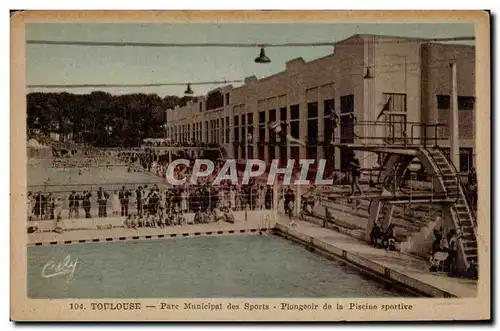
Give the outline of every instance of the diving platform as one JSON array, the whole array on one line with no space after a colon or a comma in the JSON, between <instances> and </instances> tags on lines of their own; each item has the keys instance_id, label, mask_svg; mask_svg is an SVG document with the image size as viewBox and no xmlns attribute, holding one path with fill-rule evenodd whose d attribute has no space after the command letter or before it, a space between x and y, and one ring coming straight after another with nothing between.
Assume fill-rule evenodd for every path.
<instances>
[{"instance_id":1,"label":"diving platform","mask_svg":"<svg viewBox=\"0 0 500 331\"><path fill-rule=\"evenodd\" d=\"M392 153L402 155L416 156L418 149L423 147L423 145L417 144L408 145L400 144L371 144L363 143L331 143L332 146L342 148L346 148L369 152L380 153Z\"/></svg>"},{"instance_id":2,"label":"diving platform","mask_svg":"<svg viewBox=\"0 0 500 331\"><path fill-rule=\"evenodd\" d=\"M398 204L421 203L454 203L458 199L454 198L446 197L446 194L441 193L421 192L416 192L411 194L380 194L372 193L359 195L355 195L351 196L347 193L348 194L337 193L331 194L327 194L327 198L325 200L333 201L342 199L351 200L380 200L390 204Z\"/></svg>"},{"instance_id":3,"label":"diving platform","mask_svg":"<svg viewBox=\"0 0 500 331\"><path fill-rule=\"evenodd\" d=\"M140 150L146 150L146 149L158 151L170 151L174 152L183 151L205 151L209 150L216 151L221 149L220 147L216 147L188 146L153 146L143 145Z\"/></svg>"}]
</instances>

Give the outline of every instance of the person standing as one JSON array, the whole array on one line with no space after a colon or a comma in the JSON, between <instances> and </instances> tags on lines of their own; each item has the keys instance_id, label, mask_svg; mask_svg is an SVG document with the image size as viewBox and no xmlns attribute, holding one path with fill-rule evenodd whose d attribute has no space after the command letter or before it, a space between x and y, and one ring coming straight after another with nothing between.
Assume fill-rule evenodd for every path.
<instances>
[{"instance_id":1,"label":"person standing","mask_svg":"<svg viewBox=\"0 0 500 331\"><path fill-rule=\"evenodd\" d=\"M273 197L273 193L272 189L270 185L268 185L266 189L265 196L265 207L267 210L271 209L272 205Z\"/></svg>"},{"instance_id":2,"label":"person standing","mask_svg":"<svg viewBox=\"0 0 500 331\"><path fill-rule=\"evenodd\" d=\"M231 185L230 187L229 194L229 200L230 208L233 210L237 209L236 208L236 194L235 187Z\"/></svg>"},{"instance_id":3,"label":"person standing","mask_svg":"<svg viewBox=\"0 0 500 331\"><path fill-rule=\"evenodd\" d=\"M262 210L263 208L264 210L265 202L265 191L263 186L259 185L257 190L258 198L258 209Z\"/></svg>"},{"instance_id":4,"label":"person standing","mask_svg":"<svg viewBox=\"0 0 500 331\"><path fill-rule=\"evenodd\" d=\"M440 251L441 246L440 248L441 241L443 234L443 229L441 228L437 229L434 229L433 232L435 238L432 245L432 253L434 254L436 252ZM438 218L436 223L439 223L440 221Z\"/></svg>"},{"instance_id":5,"label":"person standing","mask_svg":"<svg viewBox=\"0 0 500 331\"><path fill-rule=\"evenodd\" d=\"M52 193L49 193L47 201L47 206L49 217L50 221L51 220L55 219L54 215L55 203L55 198Z\"/></svg>"},{"instance_id":6,"label":"person standing","mask_svg":"<svg viewBox=\"0 0 500 331\"><path fill-rule=\"evenodd\" d=\"M239 211L243 209L242 204L241 193L241 189L239 185L237 185L234 191L235 195L235 205L234 210Z\"/></svg>"},{"instance_id":7,"label":"person standing","mask_svg":"<svg viewBox=\"0 0 500 331\"><path fill-rule=\"evenodd\" d=\"M289 199L288 189L284 188L282 192L283 200L283 205L285 214L288 215L288 207Z\"/></svg>"},{"instance_id":8,"label":"person standing","mask_svg":"<svg viewBox=\"0 0 500 331\"><path fill-rule=\"evenodd\" d=\"M98 207L98 216L101 217L107 217L107 210L106 212L107 206L107 201L109 198L109 194L102 189L102 187L99 187L97 194Z\"/></svg>"},{"instance_id":9,"label":"person standing","mask_svg":"<svg viewBox=\"0 0 500 331\"><path fill-rule=\"evenodd\" d=\"M289 225L291 226L295 226L296 224L294 219L293 218L294 201L293 200L289 200L287 204L287 211L289 218L290 222Z\"/></svg>"},{"instance_id":10,"label":"person standing","mask_svg":"<svg viewBox=\"0 0 500 331\"><path fill-rule=\"evenodd\" d=\"M457 256L458 246L457 242L461 234L457 234L457 230L453 229L449 231L448 239L448 243L449 248L448 255L449 267L450 265L449 274L450 276L454 276L457 271Z\"/></svg>"},{"instance_id":11,"label":"person standing","mask_svg":"<svg viewBox=\"0 0 500 331\"><path fill-rule=\"evenodd\" d=\"M73 190L68 199L69 201L69 218L74 218L72 217L78 218L79 213L78 208L79 210L79 202L80 198L76 192L74 191Z\"/></svg>"},{"instance_id":12,"label":"person standing","mask_svg":"<svg viewBox=\"0 0 500 331\"><path fill-rule=\"evenodd\" d=\"M85 191L83 192L82 201L82 205L85 212L85 217L87 218L91 218L91 212L90 214L91 206L91 202L90 200L92 196L91 192L87 191Z\"/></svg>"},{"instance_id":13,"label":"person standing","mask_svg":"<svg viewBox=\"0 0 500 331\"><path fill-rule=\"evenodd\" d=\"M54 213L55 219L60 220L61 220L62 217L63 201L59 196L54 198Z\"/></svg>"},{"instance_id":14,"label":"person standing","mask_svg":"<svg viewBox=\"0 0 500 331\"><path fill-rule=\"evenodd\" d=\"M136 198L137 208L137 212L139 216L142 216L143 210L143 197L144 193L141 186L140 185L136 191Z\"/></svg>"},{"instance_id":15,"label":"person standing","mask_svg":"<svg viewBox=\"0 0 500 331\"><path fill-rule=\"evenodd\" d=\"M41 191L40 191L35 195L34 200L35 200L34 207L34 213L37 219L43 219L44 211L45 198Z\"/></svg>"},{"instance_id":16,"label":"person standing","mask_svg":"<svg viewBox=\"0 0 500 331\"><path fill-rule=\"evenodd\" d=\"M358 189L361 195L363 194L362 190L359 183L361 172L359 159L354 155L353 156L350 163L351 181L351 189L350 196L354 196L355 192L355 189Z\"/></svg>"},{"instance_id":17,"label":"person standing","mask_svg":"<svg viewBox=\"0 0 500 331\"><path fill-rule=\"evenodd\" d=\"M30 221L32 220L33 212L33 208L32 193L30 192L28 192L26 203L27 211L27 215L28 221Z\"/></svg>"},{"instance_id":18,"label":"person standing","mask_svg":"<svg viewBox=\"0 0 500 331\"><path fill-rule=\"evenodd\" d=\"M121 202L117 191L114 191L113 193L111 203L112 201L112 210L113 216L119 216L120 214L121 206Z\"/></svg>"},{"instance_id":19,"label":"person standing","mask_svg":"<svg viewBox=\"0 0 500 331\"><path fill-rule=\"evenodd\" d=\"M288 188L285 194L284 199L284 204L285 214L289 214L288 215L291 220L293 213L293 208L294 204L295 196L291 188Z\"/></svg>"},{"instance_id":20,"label":"person standing","mask_svg":"<svg viewBox=\"0 0 500 331\"><path fill-rule=\"evenodd\" d=\"M156 215L157 212L159 207L159 200L160 198L159 189L153 187L150 192L148 199L148 206L149 214L152 215Z\"/></svg>"},{"instance_id":21,"label":"person standing","mask_svg":"<svg viewBox=\"0 0 500 331\"><path fill-rule=\"evenodd\" d=\"M186 189L182 189L181 194L181 212L185 213L186 212L188 211L188 197L189 199L188 193Z\"/></svg>"},{"instance_id":22,"label":"person standing","mask_svg":"<svg viewBox=\"0 0 500 331\"><path fill-rule=\"evenodd\" d=\"M119 192L119 197L121 208L121 216L128 216L128 211L129 199L131 195L130 191L126 190L125 186L122 186L122 188Z\"/></svg>"},{"instance_id":23,"label":"person standing","mask_svg":"<svg viewBox=\"0 0 500 331\"><path fill-rule=\"evenodd\" d=\"M332 218L333 218L331 213L328 207L325 206L325 217L323 222L323 226L324 228L328 228L328 224L332 222Z\"/></svg>"},{"instance_id":24,"label":"person standing","mask_svg":"<svg viewBox=\"0 0 500 331\"><path fill-rule=\"evenodd\" d=\"M166 207L166 196L165 192L161 191L159 193L159 210L160 216L163 220L164 215L164 211Z\"/></svg>"}]
</instances>

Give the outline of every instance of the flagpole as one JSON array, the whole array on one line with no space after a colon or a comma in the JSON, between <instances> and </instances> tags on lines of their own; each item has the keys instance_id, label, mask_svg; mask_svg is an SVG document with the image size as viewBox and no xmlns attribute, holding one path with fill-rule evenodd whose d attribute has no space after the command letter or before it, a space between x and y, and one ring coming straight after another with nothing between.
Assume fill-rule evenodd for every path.
<instances>
[{"instance_id":1,"label":"flagpole","mask_svg":"<svg viewBox=\"0 0 500 331\"><path fill-rule=\"evenodd\" d=\"M450 113L449 126L451 126L450 143L450 158L453 162L457 170L460 171L460 165L459 142L459 127L458 110L457 75L457 70L456 63L454 62L450 64L452 75L452 108Z\"/></svg>"}]
</instances>

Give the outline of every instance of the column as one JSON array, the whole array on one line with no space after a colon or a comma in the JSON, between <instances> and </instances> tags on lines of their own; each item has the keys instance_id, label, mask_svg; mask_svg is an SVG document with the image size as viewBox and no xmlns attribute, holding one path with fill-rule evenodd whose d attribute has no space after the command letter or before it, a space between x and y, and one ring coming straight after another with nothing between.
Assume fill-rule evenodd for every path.
<instances>
[{"instance_id":1,"label":"column","mask_svg":"<svg viewBox=\"0 0 500 331\"><path fill-rule=\"evenodd\" d=\"M459 131L458 106L457 83L457 71L456 64L454 61L451 65L452 75L452 107L450 113L449 123L448 125L450 128L450 155L454 165L457 170L460 171L460 165L459 142Z\"/></svg>"}]
</instances>

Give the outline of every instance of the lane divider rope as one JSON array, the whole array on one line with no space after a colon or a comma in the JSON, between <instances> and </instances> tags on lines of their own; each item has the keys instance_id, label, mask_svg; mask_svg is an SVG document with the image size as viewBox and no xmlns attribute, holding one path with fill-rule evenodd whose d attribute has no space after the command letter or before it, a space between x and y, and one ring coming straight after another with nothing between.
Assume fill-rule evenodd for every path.
<instances>
[{"instance_id":1,"label":"lane divider rope","mask_svg":"<svg viewBox=\"0 0 500 331\"><path fill-rule=\"evenodd\" d=\"M148 235L143 236L117 237L96 238L86 239L67 240L61 241L37 242L29 244L27 246L35 246L58 245L64 245L81 243L89 243L121 241L146 240L144 239L160 239L168 237L173 238L180 236L184 237L195 236L200 236L205 235L209 236L215 233L218 235L226 234L245 233L249 232L254 233L258 231L260 233L274 230L271 228L262 228L260 229L250 229L232 230L228 230L224 231L220 230L215 232L211 231L204 232L184 233L175 234L175 233L170 234Z\"/></svg>"}]
</instances>

